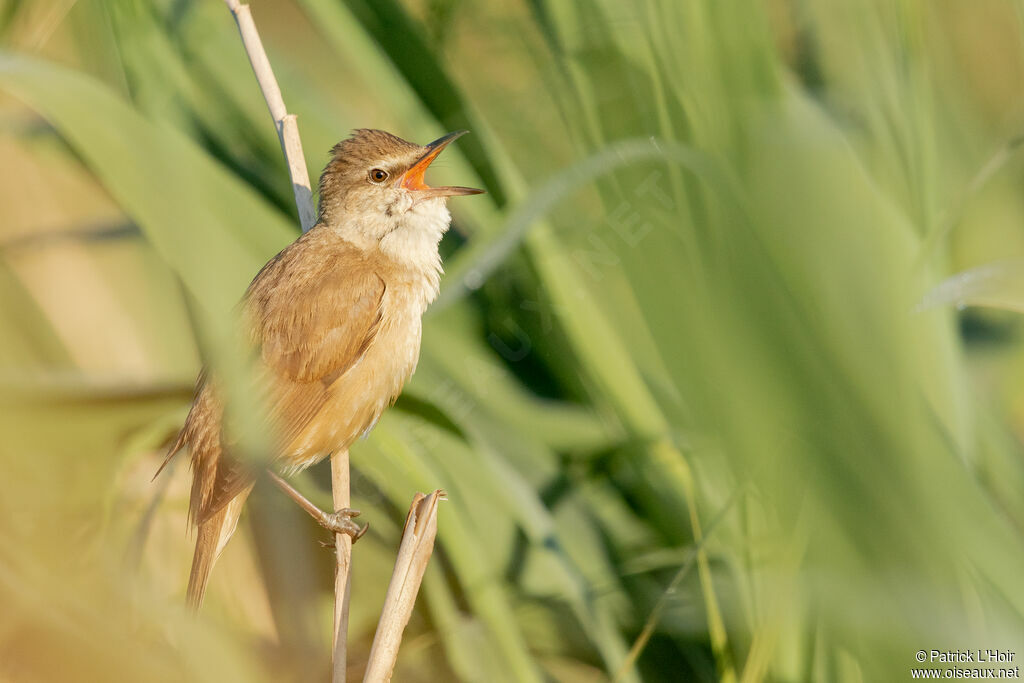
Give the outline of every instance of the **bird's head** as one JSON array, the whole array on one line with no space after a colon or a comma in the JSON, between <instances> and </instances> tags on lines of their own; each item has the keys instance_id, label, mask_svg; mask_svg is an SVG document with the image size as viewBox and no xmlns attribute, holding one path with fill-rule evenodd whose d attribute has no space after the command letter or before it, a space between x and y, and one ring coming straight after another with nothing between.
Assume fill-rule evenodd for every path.
<instances>
[{"instance_id":1,"label":"bird's head","mask_svg":"<svg viewBox=\"0 0 1024 683\"><path fill-rule=\"evenodd\" d=\"M320 198L319 221L325 225L349 232L358 232L360 237L378 241L398 230L438 229L437 225L443 222L442 234L450 219L445 206L446 198L454 196L478 194L483 190L454 186L432 187L426 184L424 175L428 167L446 146L467 131L454 132L424 146L416 145L384 131L371 129L358 129L349 138L337 144L332 151L332 158L322 174L319 186Z\"/></svg>"}]
</instances>

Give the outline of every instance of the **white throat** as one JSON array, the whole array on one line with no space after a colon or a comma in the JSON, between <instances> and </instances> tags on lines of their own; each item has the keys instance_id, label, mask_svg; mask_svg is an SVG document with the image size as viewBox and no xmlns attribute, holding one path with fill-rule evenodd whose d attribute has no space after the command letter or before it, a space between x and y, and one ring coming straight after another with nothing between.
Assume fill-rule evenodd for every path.
<instances>
[{"instance_id":1,"label":"white throat","mask_svg":"<svg viewBox=\"0 0 1024 683\"><path fill-rule=\"evenodd\" d=\"M379 242L381 250L408 268L416 275L425 278L429 295L424 304L428 303L436 297L442 268L438 249L438 245L444 234L450 227L451 215L446 206L444 199L435 198L416 203L401 213L397 212L389 218L386 232Z\"/></svg>"}]
</instances>

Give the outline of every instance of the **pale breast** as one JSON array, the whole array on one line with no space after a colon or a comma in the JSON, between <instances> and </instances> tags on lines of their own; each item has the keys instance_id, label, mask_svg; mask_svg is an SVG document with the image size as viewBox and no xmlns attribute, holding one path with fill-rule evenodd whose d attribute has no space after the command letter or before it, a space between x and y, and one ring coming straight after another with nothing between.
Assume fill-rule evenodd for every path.
<instances>
[{"instance_id":1,"label":"pale breast","mask_svg":"<svg viewBox=\"0 0 1024 683\"><path fill-rule=\"evenodd\" d=\"M423 314L427 301L424 297L423 283L407 277L385 276L386 288L381 308L381 320L373 341L359 360L330 386L328 400L286 450L283 459L289 469L301 469L315 463L338 450L346 448L372 428L384 410L392 404L415 369L419 356Z\"/></svg>"}]
</instances>

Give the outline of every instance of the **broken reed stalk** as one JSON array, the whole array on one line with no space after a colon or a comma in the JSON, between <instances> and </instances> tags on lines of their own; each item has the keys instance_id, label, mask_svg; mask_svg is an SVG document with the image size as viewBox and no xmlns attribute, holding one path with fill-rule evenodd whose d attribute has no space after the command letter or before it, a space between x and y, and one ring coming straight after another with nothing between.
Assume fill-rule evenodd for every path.
<instances>
[{"instance_id":1,"label":"broken reed stalk","mask_svg":"<svg viewBox=\"0 0 1024 683\"><path fill-rule=\"evenodd\" d=\"M295 115L288 114L276 79L247 4L240 4L239 0L224 0L235 19L244 47L276 128L289 171L302 231L307 232L316 223L316 213L314 208L310 181L299 134Z\"/></svg>"},{"instance_id":2,"label":"broken reed stalk","mask_svg":"<svg viewBox=\"0 0 1024 683\"><path fill-rule=\"evenodd\" d=\"M424 574L431 556L437 531L437 504L447 496L443 490L436 490L428 496L418 492L413 500L407 517L397 558L372 646L363 683L385 683L390 680L396 663L403 632L409 621Z\"/></svg>"}]
</instances>

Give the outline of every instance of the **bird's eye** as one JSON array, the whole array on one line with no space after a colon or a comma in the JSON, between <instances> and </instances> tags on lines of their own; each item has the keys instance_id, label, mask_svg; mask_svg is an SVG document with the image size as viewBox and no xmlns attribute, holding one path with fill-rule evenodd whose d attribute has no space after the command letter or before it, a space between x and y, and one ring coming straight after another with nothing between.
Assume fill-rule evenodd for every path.
<instances>
[{"instance_id":1,"label":"bird's eye","mask_svg":"<svg viewBox=\"0 0 1024 683\"><path fill-rule=\"evenodd\" d=\"M388 172L378 168L374 168L369 173L369 179L374 183L379 184L384 182L389 176Z\"/></svg>"}]
</instances>

